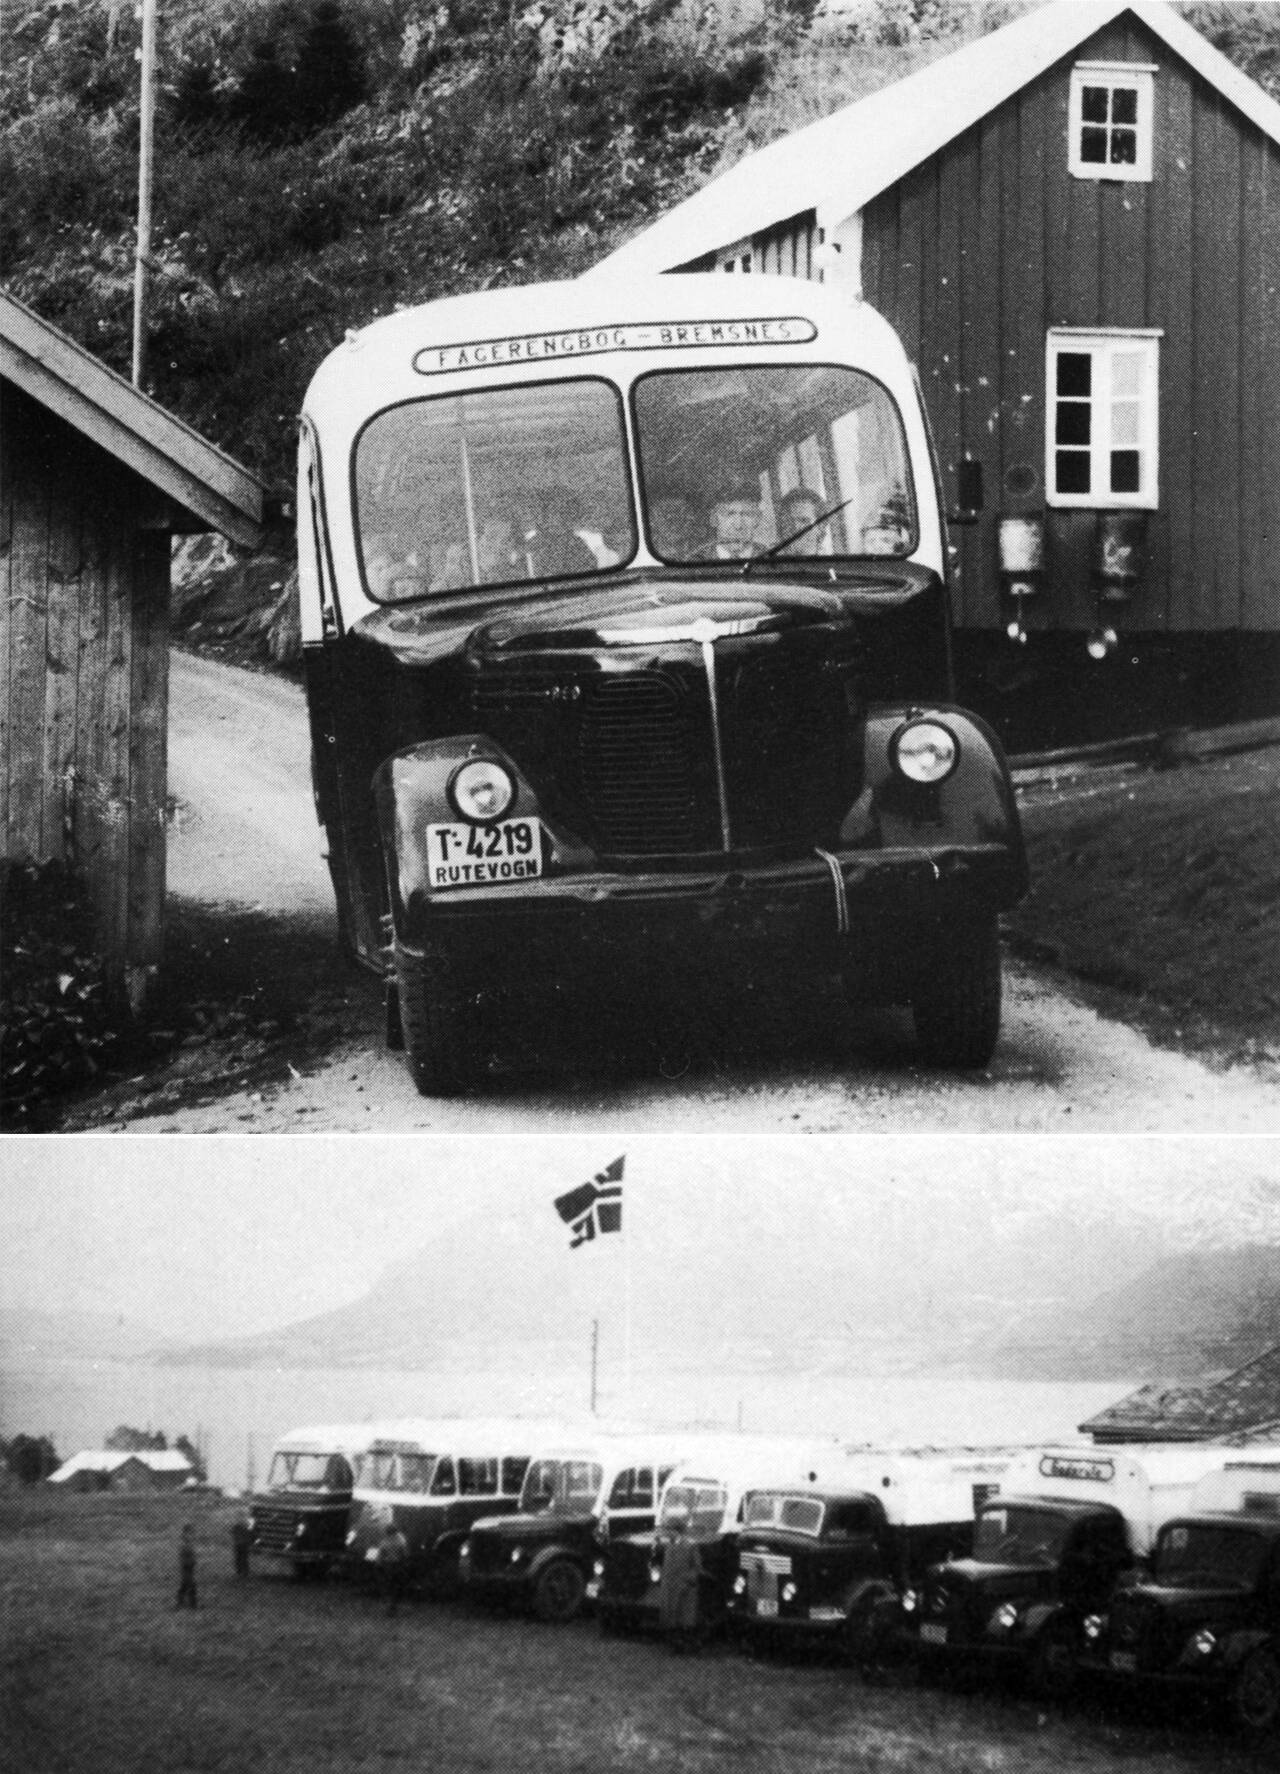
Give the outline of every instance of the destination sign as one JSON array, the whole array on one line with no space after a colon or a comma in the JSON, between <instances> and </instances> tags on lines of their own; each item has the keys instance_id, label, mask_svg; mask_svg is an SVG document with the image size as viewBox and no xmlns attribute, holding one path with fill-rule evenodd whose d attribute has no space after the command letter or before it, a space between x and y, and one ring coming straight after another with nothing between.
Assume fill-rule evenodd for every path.
<instances>
[{"instance_id":1,"label":"destination sign","mask_svg":"<svg viewBox=\"0 0 1280 1774\"><path fill-rule=\"evenodd\" d=\"M1039 1460L1039 1471L1043 1477L1109 1483L1115 1478L1115 1470L1113 1461L1083 1456L1045 1455Z\"/></svg>"},{"instance_id":2,"label":"destination sign","mask_svg":"<svg viewBox=\"0 0 1280 1774\"><path fill-rule=\"evenodd\" d=\"M816 325L807 318L795 316L765 316L756 318L627 324L563 330L422 348L413 358L413 368L424 376L471 370L559 361L609 353L809 343L818 337Z\"/></svg>"}]
</instances>

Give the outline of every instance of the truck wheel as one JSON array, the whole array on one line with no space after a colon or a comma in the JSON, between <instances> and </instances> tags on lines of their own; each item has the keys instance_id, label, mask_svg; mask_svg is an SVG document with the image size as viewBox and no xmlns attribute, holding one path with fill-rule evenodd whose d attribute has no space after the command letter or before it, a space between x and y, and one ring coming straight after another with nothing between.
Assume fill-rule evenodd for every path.
<instances>
[{"instance_id":1,"label":"truck wheel","mask_svg":"<svg viewBox=\"0 0 1280 1774\"><path fill-rule=\"evenodd\" d=\"M436 944L420 956L395 945L394 963L404 1046L412 1077L420 1095L454 1096L475 1088L481 1076L478 1012L475 997L457 971L448 950Z\"/></svg>"},{"instance_id":2,"label":"truck wheel","mask_svg":"<svg viewBox=\"0 0 1280 1774\"><path fill-rule=\"evenodd\" d=\"M585 1580L579 1567L569 1559L560 1558L552 1561L540 1572L535 1582L533 1597L534 1612L540 1620L553 1624L563 1624L575 1618L582 1609L585 1593Z\"/></svg>"},{"instance_id":3,"label":"truck wheel","mask_svg":"<svg viewBox=\"0 0 1280 1774\"><path fill-rule=\"evenodd\" d=\"M945 944L931 953L929 964L916 983L911 998L918 1041L927 1063L948 1069L975 1070L987 1065L994 1051L1000 1028L1001 974L998 921L992 912L957 928Z\"/></svg>"},{"instance_id":4,"label":"truck wheel","mask_svg":"<svg viewBox=\"0 0 1280 1774\"><path fill-rule=\"evenodd\" d=\"M1246 1735L1261 1737L1275 1731L1280 1722L1280 1656L1266 1647L1261 1647L1246 1657L1235 1678L1230 1695L1230 1708L1233 1724Z\"/></svg>"},{"instance_id":5,"label":"truck wheel","mask_svg":"<svg viewBox=\"0 0 1280 1774\"><path fill-rule=\"evenodd\" d=\"M1038 1637L1031 1653L1027 1676L1028 1687L1033 1695L1045 1701L1064 1702L1071 1696L1077 1684L1079 1668L1076 1646L1073 1637L1065 1627L1050 1625Z\"/></svg>"},{"instance_id":6,"label":"truck wheel","mask_svg":"<svg viewBox=\"0 0 1280 1774\"><path fill-rule=\"evenodd\" d=\"M896 1598L889 1591L870 1591L857 1598L851 1607L844 1626L844 1645L848 1658L866 1679L872 1679L883 1667L887 1660L896 1610Z\"/></svg>"}]
</instances>

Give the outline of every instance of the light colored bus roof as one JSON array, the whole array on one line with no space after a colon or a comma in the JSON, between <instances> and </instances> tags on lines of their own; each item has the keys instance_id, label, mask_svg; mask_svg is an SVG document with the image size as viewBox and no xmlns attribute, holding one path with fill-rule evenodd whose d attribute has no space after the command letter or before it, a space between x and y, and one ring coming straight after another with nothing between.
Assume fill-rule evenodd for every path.
<instances>
[{"instance_id":1,"label":"light colored bus roof","mask_svg":"<svg viewBox=\"0 0 1280 1774\"><path fill-rule=\"evenodd\" d=\"M816 1474L823 1459L830 1456L830 1438L732 1434L720 1438L713 1437L682 1459L669 1476L667 1484L690 1483L723 1484L735 1489L802 1483L807 1475Z\"/></svg>"},{"instance_id":2,"label":"light colored bus roof","mask_svg":"<svg viewBox=\"0 0 1280 1774\"><path fill-rule=\"evenodd\" d=\"M1028 1450L1011 1463L1001 1488L1007 1492L1022 1491L1044 1495L1101 1494L1104 1489L1142 1488L1194 1483L1207 1472L1223 1466L1231 1451L1215 1444L1165 1445L1136 1444L1111 1446L1069 1445ZM1045 1472L1044 1462L1057 1463L1058 1472Z\"/></svg>"},{"instance_id":3,"label":"light colored bus roof","mask_svg":"<svg viewBox=\"0 0 1280 1774\"><path fill-rule=\"evenodd\" d=\"M426 1454L459 1453L469 1455L496 1453L529 1452L547 1442L573 1432L563 1421L514 1417L458 1417L413 1418L380 1424L365 1445L367 1451L394 1444L398 1449L408 1445Z\"/></svg>"},{"instance_id":4,"label":"light colored bus roof","mask_svg":"<svg viewBox=\"0 0 1280 1774\"><path fill-rule=\"evenodd\" d=\"M381 1426L377 1424L347 1424L310 1426L294 1429L280 1436L273 1445L273 1453L290 1452L340 1453L349 1454L363 1451Z\"/></svg>"},{"instance_id":5,"label":"light colored bus roof","mask_svg":"<svg viewBox=\"0 0 1280 1774\"><path fill-rule=\"evenodd\" d=\"M764 275L743 280L696 273L683 277L640 276L621 284L566 281L487 291L400 310L353 332L318 367L303 406L322 421L337 403L370 412L391 401L493 382L597 373L607 346L589 338L587 349L573 349L575 337L607 334L613 329L728 323L795 317L811 321L818 333L812 342L770 345L707 346L706 355L727 363L751 357L827 360L839 341L838 359L853 357L870 373L892 381L906 370L906 356L891 326L870 306L811 282ZM571 348L563 355L479 371L475 368L426 375L414 369L419 352L541 338L564 338ZM627 345L614 360L649 369L654 361L701 362L704 355L691 341L670 347Z\"/></svg>"}]
</instances>

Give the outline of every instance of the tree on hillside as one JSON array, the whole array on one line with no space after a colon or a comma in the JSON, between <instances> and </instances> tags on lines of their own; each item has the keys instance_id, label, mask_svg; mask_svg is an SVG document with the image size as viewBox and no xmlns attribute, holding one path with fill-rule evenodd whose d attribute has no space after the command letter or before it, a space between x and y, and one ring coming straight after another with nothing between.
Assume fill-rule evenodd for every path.
<instances>
[{"instance_id":1,"label":"tree on hillside","mask_svg":"<svg viewBox=\"0 0 1280 1774\"><path fill-rule=\"evenodd\" d=\"M295 78L294 113L299 130L307 134L335 121L365 97L366 85L363 52L344 21L338 0L317 0L299 49Z\"/></svg>"},{"instance_id":2,"label":"tree on hillside","mask_svg":"<svg viewBox=\"0 0 1280 1774\"><path fill-rule=\"evenodd\" d=\"M262 143L277 144L287 140L294 128L294 73L282 65L277 44L271 37L262 37L253 45L249 62L236 87L229 108L230 117L240 125L247 135Z\"/></svg>"},{"instance_id":3,"label":"tree on hillside","mask_svg":"<svg viewBox=\"0 0 1280 1774\"><path fill-rule=\"evenodd\" d=\"M166 1451L168 1444L163 1432L138 1429L127 1425L119 1425L106 1439L104 1446L109 1451L133 1452Z\"/></svg>"}]
</instances>

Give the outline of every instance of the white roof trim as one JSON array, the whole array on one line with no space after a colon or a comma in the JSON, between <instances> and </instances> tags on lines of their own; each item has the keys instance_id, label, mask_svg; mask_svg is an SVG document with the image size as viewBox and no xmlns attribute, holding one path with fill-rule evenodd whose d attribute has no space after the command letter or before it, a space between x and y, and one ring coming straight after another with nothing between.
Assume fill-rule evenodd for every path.
<instances>
[{"instance_id":1,"label":"white roof trim","mask_svg":"<svg viewBox=\"0 0 1280 1774\"><path fill-rule=\"evenodd\" d=\"M1115 19L1130 12L1272 140L1280 144L1280 106L1176 14L1166 0L1047 0L1046 4L920 70L773 143L742 160L585 273L587 278L665 272L810 210L828 233Z\"/></svg>"},{"instance_id":2,"label":"white roof trim","mask_svg":"<svg viewBox=\"0 0 1280 1774\"><path fill-rule=\"evenodd\" d=\"M251 473L13 297L0 291L0 374L141 476L203 525L249 547L260 543L267 489Z\"/></svg>"}]
</instances>

